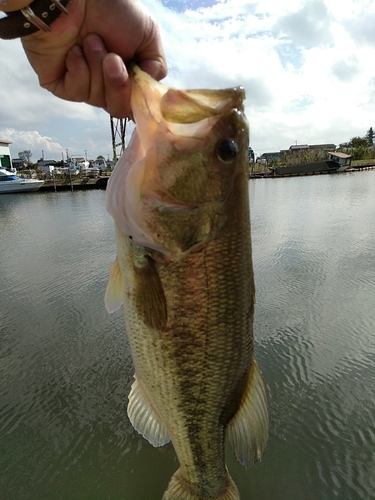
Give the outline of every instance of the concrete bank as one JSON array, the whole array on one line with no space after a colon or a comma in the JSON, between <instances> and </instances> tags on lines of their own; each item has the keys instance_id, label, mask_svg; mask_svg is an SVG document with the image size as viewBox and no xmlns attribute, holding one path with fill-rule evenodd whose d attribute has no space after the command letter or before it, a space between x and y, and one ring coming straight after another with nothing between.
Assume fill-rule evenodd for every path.
<instances>
[{"instance_id":1,"label":"concrete bank","mask_svg":"<svg viewBox=\"0 0 375 500\"><path fill-rule=\"evenodd\" d=\"M40 187L39 192L64 191L72 190L73 191L78 190L101 189L106 189L107 183L110 176L101 176L97 178L87 178L73 179L55 180L56 181L50 180L46 181L44 185Z\"/></svg>"},{"instance_id":2,"label":"concrete bank","mask_svg":"<svg viewBox=\"0 0 375 500\"><path fill-rule=\"evenodd\" d=\"M306 176L327 175L341 174L357 172L362 171L375 170L375 164L365 165L353 166L344 171L329 171L327 170L311 172L285 173L287 174L277 174L274 172L250 172L249 177L250 179L267 178L274 178L295 177Z\"/></svg>"}]
</instances>

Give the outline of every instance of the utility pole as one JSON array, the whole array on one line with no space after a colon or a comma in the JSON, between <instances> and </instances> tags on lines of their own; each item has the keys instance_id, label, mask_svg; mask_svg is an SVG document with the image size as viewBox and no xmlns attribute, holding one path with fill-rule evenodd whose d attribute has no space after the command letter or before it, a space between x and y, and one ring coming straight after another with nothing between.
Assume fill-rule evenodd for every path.
<instances>
[{"instance_id":1,"label":"utility pole","mask_svg":"<svg viewBox=\"0 0 375 500\"><path fill-rule=\"evenodd\" d=\"M117 119L111 116L110 118L111 136L112 140L113 160L114 166L120 157L125 149L125 135L127 119ZM120 147L120 151L118 153L117 148Z\"/></svg>"}]
</instances>

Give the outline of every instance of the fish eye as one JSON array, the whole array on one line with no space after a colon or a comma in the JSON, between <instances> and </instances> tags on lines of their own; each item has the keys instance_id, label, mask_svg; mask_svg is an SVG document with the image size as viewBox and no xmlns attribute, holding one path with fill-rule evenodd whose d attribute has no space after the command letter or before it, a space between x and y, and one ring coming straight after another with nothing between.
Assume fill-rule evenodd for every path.
<instances>
[{"instance_id":1,"label":"fish eye","mask_svg":"<svg viewBox=\"0 0 375 500\"><path fill-rule=\"evenodd\" d=\"M223 162L228 162L234 159L238 153L239 149L238 148L237 142L233 139L227 139L218 144L217 153L219 159Z\"/></svg>"}]
</instances>

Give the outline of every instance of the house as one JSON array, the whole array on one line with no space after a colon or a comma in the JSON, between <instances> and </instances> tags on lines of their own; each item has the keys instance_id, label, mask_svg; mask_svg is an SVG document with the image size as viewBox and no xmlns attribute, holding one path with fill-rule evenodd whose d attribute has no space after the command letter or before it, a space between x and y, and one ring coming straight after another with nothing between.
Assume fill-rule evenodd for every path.
<instances>
[{"instance_id":1,"label":"house","mask_svg":"<svg viewBox=\"0 0 375 500\"><path fill-rule=\"evenodd\" d=\"M309 145L309 149L314 149L330 151L335 151L336 149L336 145L334 144L318 144L316 145Z\"/></svg>"},{"instance_id":2,"label":"house","mask_svg":"<svg viewBox=\"0 0 375 500\"><path fill-rule=\"evenodd\" d=\"M0 140L0 167L3 167L8 169L12 168L12 163L9 145L12 144L12 141L2 140Z\"/></svg>"},{"instance_id":3,"label":"house","mask_svg":"<svg viewBox=\"0 0 375 500\"><path fill-rule=\"evenodd\" d=\"M301 144L299 145L292 145L286 150L281 150L282 153L287 154L294 153L302 151L320 150L323 151L331 151L336 149L336 145L334 144L321 144L311 145L305 144Z\"/></svg>"},{"instance_id":4,"label":"house","mask_svg":"<svg viewBox=\"0 0 375 500\"><path fill-rule=\"evenodd\" d=\"M263 153L257 160L259 163L268 162L274 159L282 158L283 156L282 152L270 152L268 153Z\"/></svg>"},{"instance_id":5,"label":"house","mask_svg":"<svg viewBox=\"0 0 375 500\"><path fill-rule=\"evenodd\" d=\"M40 168L46 165L58 166L57 165L58 162L55 160L51 160L39 159L36 164L36 168Z\"/></svg>"},{"instance_id":6,"label":"house","mask_svg":"<svg viewBox=\"0 0 375 500\"><path fill-rule=\"evenodd\" d=\"M18 169L16 170L21 170L27 167L27 161L24 159L19 158L15 158L13 159L12 160L12 164L13 168Z\"/></svg>"},{"instance_id":7,"label":"house","mask_svg":"<svg viewBox=\"0 0 375 500\"><path fill-rule=\"evenodd\" d=\"M308 144L301 144L297 145L297 144L295 145L291 145L288 150L282 150L283 154L285 152L291 153L289 152L294 152L304 150L306 150L310 148Z\"/></svg>"}]
</instances>

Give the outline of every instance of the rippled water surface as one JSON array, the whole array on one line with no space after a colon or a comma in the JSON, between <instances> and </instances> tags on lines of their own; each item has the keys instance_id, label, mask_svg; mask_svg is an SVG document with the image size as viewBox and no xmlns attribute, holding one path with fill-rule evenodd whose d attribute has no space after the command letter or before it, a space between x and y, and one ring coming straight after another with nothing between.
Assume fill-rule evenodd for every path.
<instances>
[{"instance_id":1,"label":"rippled water surface","mask_svg":"<svg viewBox=\"0 0 375 500\"><path fill-rule=\"evenodd\" d=\"M171 445L155 450L132 430L126 416L127 395L134 374L123 324L122 311L109 316L102 305L108 269L115 255L113 225L105 210L105 191L0 195L0 500L48 499L75 500L159 500L177 464ZM342 500L375 499L375 172L250 181L254 264L257 290L255 326L257 360L262 368L269 395L271 424L269 446L262 462L248 472L237 464L228 450L228 466L244 500Z\"/></svg>"}]
</instances>

